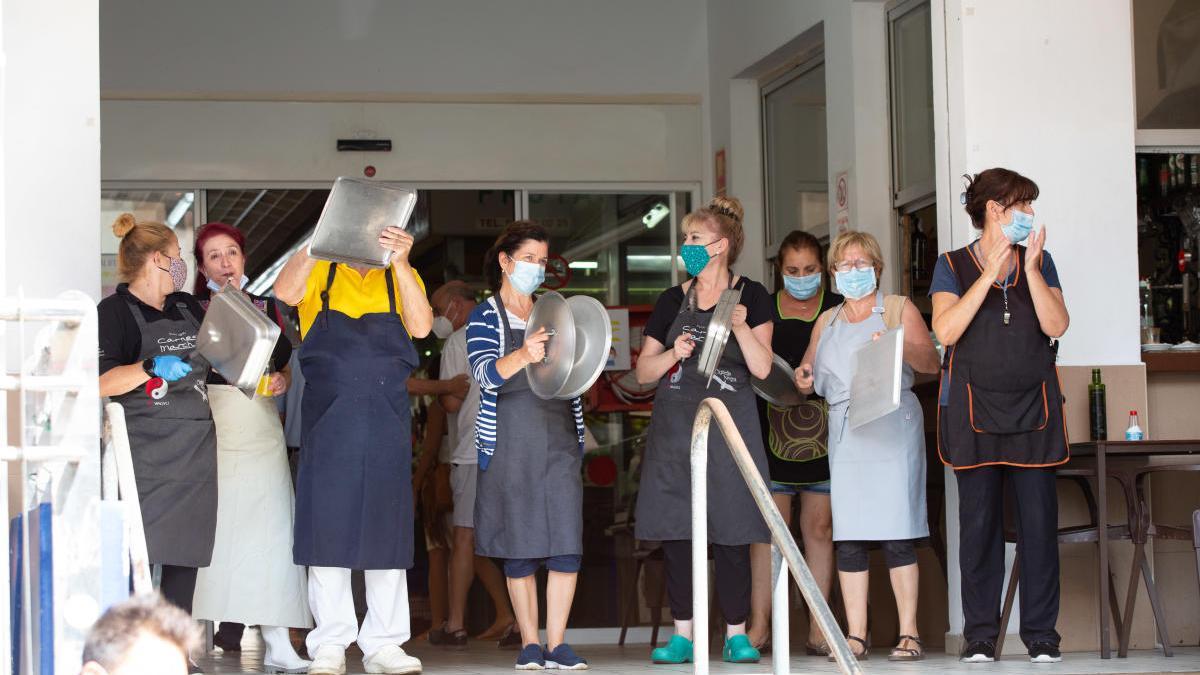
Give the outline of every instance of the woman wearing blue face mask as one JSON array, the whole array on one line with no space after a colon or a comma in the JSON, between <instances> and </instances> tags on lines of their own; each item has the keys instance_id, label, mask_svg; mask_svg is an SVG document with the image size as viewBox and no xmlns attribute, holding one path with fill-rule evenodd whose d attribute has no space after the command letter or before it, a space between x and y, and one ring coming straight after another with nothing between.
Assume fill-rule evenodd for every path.
<instances>
[{"instance_id":1,"label":"woman wearing blue face mask","mask_svg":"<svg viewBox=\"0 0 1200 675\"><path fill-rule=\"evenodd\" d=\"M582 554L582 488L581 465L584 436L581 400L542 400L531 391L524 367L543 360L548 336L544 328L525 338L525 330L535 302L533 294L544 280L549 245L546 230L530 221L516 221L507 227L490 250L485 263L493 295L475 308L469 319L466 338L469 364L480 389L480 405L475 428L478 468L474 522L477 555L502 559L509 592L524 646L517 659L517 670L586 669L587 665L564 640ZM549 570L546 597L546 650L539 639L536 571L543 565Z\"/></svg>"},{"instance_id":2,"label":"woman wearing blue face mask","mask_svg":"<svg viewBox=\"0 0 1200 675\"><path fill-rule=\"evenodd\" d=\"M900 641L893 649L888 660L917 661L925 656L916 623L918 579L914 540L928 536L925 484L926 471L923 417L920 404L911 390L914 372L936 373L939 361L926 326L917 309L902 296L885 296L876 289L884 265L877 240L868 233L850 231L840 234L831 244L828 258L837 288L846 301L821 314L796 377L797 386L805 393L815 392L828 400L833 536L851 646L859 658L865 658L868 645L868 549L871 542L880 543L886 560L899 615ZM904 326L902 395L900 408L887 415L856 428L849 427L850 385L856 366L856 352L892 326Z\"/></svg>"},{"instance_id":3,"label":"woman wearing blue face mask","mask_svg":"<svg viewBox=\"0 0 1200 675\"><path fill-rule=\"evenodd\" d=\"M786 522L790 525L794 499L800 502L800 529L804 543L805 558L816 581L827 600L832 586L833 554L829 472L827 449L827 403L815 395L794 408L783 408L760 399L759 410L764 443L768 451L768 463L774 500ZM793 369L801 364L819 314L843 301L842 296L827 288L822 246L812 234L797 230L788 234L781 243L776 259L781 276L781 288L775 294L771 309L774 328L772 351L786 360ZM768 637L770 602L770 546L752 545L754 572L753 609L749 634L753 645L760 646ZM811 621L806 651L810 655L828 655L828 648L817 624Z\"/></svg>"},{"instance_id":4,"label":"woman wearing blue face mask","mask_svg":"<svg viewBox=\"0 0 1200 675\"><path fill-rule=\"evenodd\" d=\"M1021 635L1033 662L1056 662L1061 659L1056 625L1059 606L1058 510L1054 467L1069 460L1053 341L1067 330L1069 319L1057 273L1049 252L1044 250L1045 228L1033 233L1033 204L1040 192L1035 182L1008 169L992 168L968 179L962 201L981 237L967 246L939 257L931 286L934 331L946 348L939 398L939 453L944 463L954 469L960 497L960 549L965 642L962 661L983 662L993 661L1004 572L1003 517L1003 486L1008 483L1016 496L1018 525L1017 551L1021 558Z\"/></svg>"},{"instance_id":5,"label":"woman wearing blue face mask","mask_svg":"<svg viewBox=\"0 0 1200 675\"><path fill-rule=\"evenodd\" d=\"M731 268L743 246L742 207L736 199L718 197L706 206L687 215L682 223L685 244L680 252L691 279L662 293L643 331L643 344L635 370L640 383L658 383L637 501L635 531L637 539L663 542L668 599L676 630L668 644L651 652L654 663L682 663L692 660L692 620L690 436L697 406L706 397L716 397L727 406L763 478L767 478L766 454L758 428L757 399L751 387L750 376L762 378L770 373L772 330L769 294L761 284L736 275ZM710 433L708 455L708 536L712 544L718 605L728 628L722 658L733 663L757 662L760 654L745 635L751 596L750 544L769 542L768 530L720 433ZM723 290L741 288L740 304L733 311L730 340L710 382L700 371L698 360L713 311Z\"/></svg>"}]
</instances>

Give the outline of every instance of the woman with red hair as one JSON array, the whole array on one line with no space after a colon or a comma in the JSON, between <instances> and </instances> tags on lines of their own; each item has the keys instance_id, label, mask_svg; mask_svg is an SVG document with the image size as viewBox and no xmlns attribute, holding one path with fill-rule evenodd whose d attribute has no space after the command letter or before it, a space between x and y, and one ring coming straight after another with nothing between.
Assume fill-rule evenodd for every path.
<instances>
[{"instance_id":1,"label":"woman with red hair","mask_svg":"<svg viewBox=\"0 0 1200 675\"><path fill-rule=\"evenodd\" d=\"M248 397L213 372L208 381L209 399L216 428L218 455L218 501L216 536L211 565L199 571L193 609L195 618L259 626L266 646L263 663L267 672L306 673L309 662L300 658L292 648L287 627L312 627L304 568L293 564L292 551L294 497L284 435L275 403L269 397L285 393L290 383L286 368L293 348L282 332L272 355L267 394ZM195 294L206 307L212 293L230 286L241 291L248 281L245 275L244 236L235 228L222 223L209 223L199 231L194 248L198 271ZM256 306L283 327L283 319L274 299L246 294Z\"/></svg>"}]
</instances>

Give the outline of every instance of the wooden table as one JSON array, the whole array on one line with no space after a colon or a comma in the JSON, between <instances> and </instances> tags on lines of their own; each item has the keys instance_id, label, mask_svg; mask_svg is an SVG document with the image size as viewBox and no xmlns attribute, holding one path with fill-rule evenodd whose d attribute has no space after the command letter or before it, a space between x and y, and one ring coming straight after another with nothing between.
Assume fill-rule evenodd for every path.
<instances>
[{"instance_id":1,"label":"wooden table","mask_svg":"<svg viewBox=\"0 0 1200 675\"><path fill-rule=\"evenodd\" d=\"M1132 471L1146 471L1188 468L1200 471L1200 440L1168 440L1164 441L1109 441L1078 443L1070 445L1071 460L1061 468L1068 471L1094 462L1097 479L1097 526L1099 541L1099 566L1100 630L1101 658L1111 658L1108 624L1111 609L1107 585L1109 574L1107 494L1107 478L1111 475L1108 464L1111 458L1133 466ZM1122 631L1119 641L1119 656L1125 657L1129 648L1127 631ZM1130 515L1132 533L1133 515L1139 506L1127 498L1127 511ZM1132 616L1123 616L1123 624L1132 625ZM1131 571L1134 581L1138 572L1138 560ZM1165 654L1170 656L1170 645L1164 643Z\"/></svg>"}]
</instances>

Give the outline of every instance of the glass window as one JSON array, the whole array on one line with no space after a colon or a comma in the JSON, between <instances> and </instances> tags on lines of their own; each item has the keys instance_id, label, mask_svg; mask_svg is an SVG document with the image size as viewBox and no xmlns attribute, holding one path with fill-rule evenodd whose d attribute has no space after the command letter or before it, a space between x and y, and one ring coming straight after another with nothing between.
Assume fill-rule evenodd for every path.
<instances>
[{"instance_id":1,"label":"glass window","mask_svg":"<svg viewBox=\"0 0 1200 675\"><path fill-rule=\"evenodd\" d=\"M810 64L796 70L764 88L763 102L768 231L768 246L775 246L793 229L802 229L820 237L828 234L829 225L825 74L824 63Z\"/></svg>"},{"instance_id":2,"label":"glass window","mask_svg":"<svg viewBox=\"0 0 1200 675\"><path fill-rule=\"evenodd\" d=\"M931 13L927 1L914 4L905 3L892 12L889 23L889 42L891 66L891 100L894 196L897 204L907 203L915 197L934 192L935 173L932 80Z\"/></svg>"},{"instance_id":3,"label":"glass window","mask_svg":"<svg viewBox=\"0 0 1200 675\"><path fill-rule=\"evenodd\" d=\"M1200 3L1195 0L1139 0L1133 3L1135 78L1138 129L1200 129Z\"/></svg>"},{"instance_id":4,"label":"glass window","mask_svg":"<svg viewBox=\"0 0 1200 675\"><path fill-rule=\"evenodd\" d=\"M195 273L195 262L191 254L195 228L199 215L198 191L193 190L102 190L101 195L101 296L106 297L114 291L118 282L116 261L119 241L112 231L112 223L123 213L131 213L140 221L146 221L163 223L172 228L178 237L182 255L188 263L189 273L185 288L191 289Z\"/></svg>"}]
</instances>

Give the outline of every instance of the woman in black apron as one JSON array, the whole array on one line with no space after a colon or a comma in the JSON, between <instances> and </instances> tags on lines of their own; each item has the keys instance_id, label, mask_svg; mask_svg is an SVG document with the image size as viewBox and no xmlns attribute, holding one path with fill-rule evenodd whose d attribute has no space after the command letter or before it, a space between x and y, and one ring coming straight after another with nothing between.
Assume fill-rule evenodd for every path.
<instances>
[{"instance_id":1,"label":"woman in black apron","mask_svg":"<svg viewBox=\"0 0 1200 675\"><path fill-rule=\"evenodd\" d=\"M479 469L474 517L476 554L501 559L523 644L516 665L517 669L586 669L589 665L565 643L565 631L582 557L582 476L583 427L581 402L538 398L530 388L524 367L543 359L547 334L542 329L525 339L525 326L534 306L533 292L542 284L548 252L548 237L544 229L526 220L510 224L489 251L487 269L494 295L474 309L468 323L467 338L468 359L475 378L480 382L480 408L476 423L476 445L479 452ZM538 635L538 604L535 571L544 564L549 569L547 588L547 646L543 651Z\"/></svg>"},{"instance_id":2,"label":"woman in black apron","mask_svg":"<svg viewBox=\"0 0 1200 675\"><path fill-rule=\"evenodd\" d=\"M1046 228L1034 233L1032 203L1040 194L1036 183L1010 170L995 167L969 178L962 200L981 237L966 247L939 257L931 287L934 332L947 349L943 363L939 400L938 447L942 462L953 468L958 482L965 649L960 657L967 662L992 662L999 629L1000 596L1004 577L1003 496L1006 486L1014 492L1018 523L1018 550L1021 556L1021 635L1033 662L1058 662L1060 636L1055 629L1059 606L1058 513L1054 467L1069 459L1053 342L1065 332L1070 321L1050 252L1044 250Z\"/></svg>"},{"instance_id":3,"label":"woman in black apron","mask_svg":"<svg viewBox=\"0 0 1200 675\"><path fill-rule=\"evenodd\" d=\"M217 463L216 438L205 386L208 366L190 366L185 360L193 353L203 310L192 296L181 291L188 275L175 233L161 223L137 222L131 214L122 214L112 227L119 240L117 268L123 283L98 305L100 394L123 405L150 563L161 566L161 591L166 599L190 614L198 568L209 565L213 548L217 507Z\"/></svg>"},{"instance_id":4,"label":"woman in black apron","mask_svg":"<svg viewBox=\"0 0 1200 675\"><path fill-rule=\"evenodd\" d=\"M800 527L805 557L813 576L827 601L832 587L834 562L830 497L830 472L827 446L828 406L823 398L813 395L794 408L779 407L764 400L759 401L760 422L767 454L773 498L786 523L790 526L794 499L800 500ZM797 230L789 233L781 243L776 259L781 275L781 288L775 293L771 307L774 330L771 351L787 361L793 369L799 367L810 341L817 318L824 310L842 303L843 297L827 287L822 247L817 239L807 232ZM756 648L767 641L771 598L770 546L756 543L751 547L753 570L752 618L749 634ZM810 621L806 651L807 655L826 656L830 652L816 622Z\"/></svg>"},{"instance_id":5,"label":"woman in black apron","mask_svg":"<svg viewBox=\"0 0 1200 675\"><path fill-rule=\"evenodd\" d=\"M667 645L651 652L654 663L682 663L692 660L692 619L690 455L691 430L699 402L713 396L724 402L736 423L763 479L767 480L767 459L760 432L756 397L751 388L751 376L763 378L771 371L773 325L770 314L770 295L762 285L734 274L730 267L743 246L742 210L737 199L719 198L685 217L682 227L685 239L681 254L692 279L661 294L643 333L643 343L636 370L639 383L659 382L636 506L635 534L639 540L662 541L666 567L668 596L676 631ZM709 434L708 467L708 537L712 544L718 604L728 628L722 657L729 662L756 662L760 656L745 634L751 591L750 543L769 543L769 532L720 432ZM710 385L697 366L712 311L723 289L741 288L741 300L733 315L730 339Z\"/></svg>"}]
</instances>

